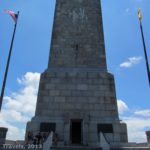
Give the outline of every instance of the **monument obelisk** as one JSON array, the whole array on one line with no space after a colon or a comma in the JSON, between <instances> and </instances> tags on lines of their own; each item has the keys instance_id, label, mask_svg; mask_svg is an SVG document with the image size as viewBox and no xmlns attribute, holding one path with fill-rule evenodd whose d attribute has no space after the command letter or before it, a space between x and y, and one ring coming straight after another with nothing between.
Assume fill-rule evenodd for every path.
<instances>
[{"instance_id":1,"label":"monument obelisk","mask_svg":"<svg viewBox=\"0 0 150 150\"><path fill-rule=\"evenodd\" d=\"M60 141L65 145L79 144L84 145L96 145L99 141L99 134L100 132L104 134L108 142L113 143L118 143L127 142L127 133L126 124L120 122L118 114L115 86L113 75L107 71L104 38L102 16L100 0L56 0L56 5L53 28L51 45L48 68L46 70L41 76L38 95L35 115L27 125L27 131L38 132L48 132L53 131L57 133Z\"/></svg>"}]
</instances>

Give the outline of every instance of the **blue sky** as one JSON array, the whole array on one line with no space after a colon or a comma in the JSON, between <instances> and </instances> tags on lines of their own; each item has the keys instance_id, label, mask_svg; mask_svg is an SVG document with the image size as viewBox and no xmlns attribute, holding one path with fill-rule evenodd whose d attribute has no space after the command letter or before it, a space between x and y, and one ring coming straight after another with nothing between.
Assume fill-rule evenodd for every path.
<instances>
[{"instance_id":1,"label":"blue sky","mask_svg":"<svg viewBox=\"0 0 150 150\"><path fill-rule=\"evenodd\" d=\"M15 39L7 83L2 113L0 115L0 126L6 126L10 128L7 138L12 140L15 134L16 139L23 139L26 123L34 114L36 99L38 85L40 73L44 71L47 68L53 19L55 0L12 0L14 1L6 0L1 0L0 9L0 55L0 85L2 85L3 76L10 43L14 25L12 19L2 10L7 9L16 11L20 11L17 30ZM148 83L148 81L140 32L139 23L137 16L137 9L140 7L142 11L144 32L148 55L150 60L150 29L149 31L150 23L149 15L150 13L150 0L102 0L102 6L104 26L105 41L106 49L108 70L114 74L116 83L116 87L119 111L120 113L120 118L126 122L128 126L129 136L129 141L141 142L146 141L144 130L150 130L150 89Z\"/></svg>"}]
</instances>

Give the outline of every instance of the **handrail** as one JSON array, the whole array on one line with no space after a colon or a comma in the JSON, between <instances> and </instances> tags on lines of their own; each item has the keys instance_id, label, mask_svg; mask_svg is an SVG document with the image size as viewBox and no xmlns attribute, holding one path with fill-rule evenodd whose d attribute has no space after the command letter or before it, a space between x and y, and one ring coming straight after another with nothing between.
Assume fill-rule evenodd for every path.
<instances>
[{"instance_id":1,"label":"handrail","mask_svg":"<svg viewBox=\"0 0 150 150\"><path fill-rule=\"evenodd\" d=\"M99 143L101 148L103 148L105 150L110 150L110 144L107 140L104 134L105 133L100 132L99 135L100 139L100 143Z\"/></svg>"},{"instance_id":2,"label":"handrail","mask_svg":"<svg viewBox=\"0 0 150 150\"><path fill-rule=\"evenodd\" d=\"M110 143L106 137L104 133L102 133L107 143L110 145Z\"/></svg>"},{"instance_id":3,"label":"handrail","mask_svg":"<svg viewBox=\"0 0 150 150\"><path fill-rule=\"evenodd\" d=\"M51 132L46 140L43 144L43 150L50 150L51 147L53 143L53 132Z\"/></svg>"}]
</instances>

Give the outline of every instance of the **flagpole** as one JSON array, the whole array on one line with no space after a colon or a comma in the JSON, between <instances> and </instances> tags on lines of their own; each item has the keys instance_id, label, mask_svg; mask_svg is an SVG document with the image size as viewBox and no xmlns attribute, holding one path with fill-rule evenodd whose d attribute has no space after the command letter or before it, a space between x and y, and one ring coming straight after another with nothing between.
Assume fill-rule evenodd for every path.
<instances>
[{"instance_id":1,"label":"flagpole","mask_svg":"<svg viewBox=\"0 0 150 150\"><path fill-rule=\"evenodd\" d=\"M9 53L6 66L4 77L2 86L0 98L0 111L1 111L3 99L4 95L5 89L7 78L9 68L10 62L12 51L14 41L16 30L18 19L17 19L15 23L14 28L13 34L10 47ZM19 18L19 12L18 10L17 15Z\"/></svg>"},{"instance_id":2,"label":"flagpole","mask_svg":"<svg viewBox=\"0 0 150 150\"><path fill-rule=\"evenodd\" d=\"M147 73L148 75L149 85L150 87L150 71L148 59L146 47L144 35L143 30L142 22L142 18L139 18L140 24L140 26L142 38L143 45L145 58L146 62Z\"/></svg>"}]
</instances>

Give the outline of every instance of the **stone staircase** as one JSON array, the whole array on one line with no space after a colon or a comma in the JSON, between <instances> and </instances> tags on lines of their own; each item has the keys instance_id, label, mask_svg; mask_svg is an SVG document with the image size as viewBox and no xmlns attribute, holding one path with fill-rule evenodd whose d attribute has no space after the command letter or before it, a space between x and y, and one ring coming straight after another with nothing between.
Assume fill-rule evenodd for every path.
<instances>
[{"instance_id":1,"label":"stone staircase","mask_svg":"<svg viewBox=\"0 0 150 150\"><path fill-rule=\"evenodd\" d=\"M146 147L126 147L122 148L112 148L109 150L150 150L150 148Z\"/></svg>"},{"instance_id":2,"label":"stone staircase","mask_svg":"<svg viewBox=\"0 0 150 150\"><path fill-rule=\"evenodd\" d=\"M63 147L53 147L49 150L103 150L100 148L92 148L80 146L74 146L76 147L70 146L67 146ZM0 148L0 150L41 150L43 149L38 149L34 148L36 149L21 148L14 148L16 149L10 148Z\"/></svg>"},{"instance_id":3,"label":"stone staircase","mask_svg":"<svg viewBox=\"0 0 150 150\"><path fill-rule=\"evenodd\" d=\"M64 146L66 147L62 146L64 147L51 147L51 150L103 150L100 148L89 147L83 146Z\"/></svg>"},{"instance_id":4,"label":"stone staircase","mask_svg":"<svg viewBox=\"0 0 150 150\"><path fill-rule=\"evenodd\" d=\"M26 148L28 149L24 148L14 148L16 149L12 148L0 148L0 150L43 150L41 149L30 149Z\"/></svg>"},{"instance_id":5,"label":"stone staircase","mask_svg":"<svg viewBox=\"0 0 150 150\"><path fill-rule=\"evenodd\" d=\"M106 149L98 148L91 147L81 146L74 146L76 147L70 146L66 146L64 147L52 147L51 150L104 150ZM127 147L123 147L125 148L110 148L110 150L150 150L150 148L146 147L129 147L131 148Z\"/></svg>"},{"instance_id":6,"label":"stone staircase","mask_svg":"<svg viewBox=\"0 0 150 150\"><path fill-rule=\"evenodd\" d=\"M93 147L89 148L91 147L76 146L75 147L71 146L66 146L64 147L53 147L49 150L104 150L106 149L98 148L91 148ZM150 148L142 147L137 148L133 147L134 148L131 147L129 148L112 148L109 150L150 150ZM24 148L24 149L21 148L19 149L19 148L14 150L42 150L43 149L30 149L26 148L28 149ZM0 150L13 150L15 149L11 148L4 148L0 147Z\"/></svg>"}]
</instances>

